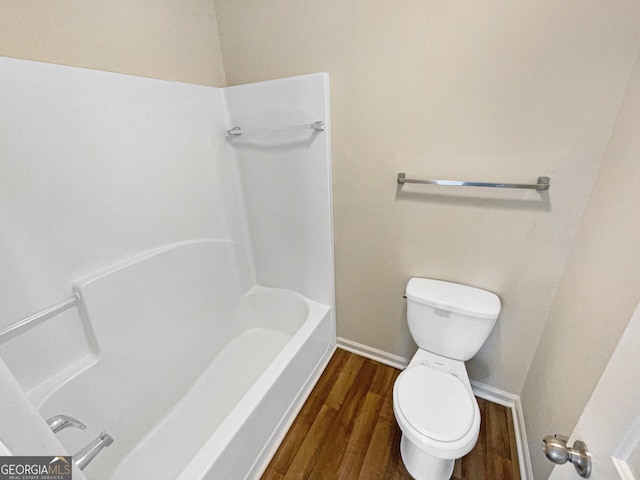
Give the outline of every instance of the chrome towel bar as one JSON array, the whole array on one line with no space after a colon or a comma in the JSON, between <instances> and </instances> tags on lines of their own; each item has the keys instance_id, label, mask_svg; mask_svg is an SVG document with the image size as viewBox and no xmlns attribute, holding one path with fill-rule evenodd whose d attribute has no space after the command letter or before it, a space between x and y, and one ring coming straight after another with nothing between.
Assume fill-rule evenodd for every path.
<instances>
[{"instance_id":1,"label":"chrome towel bar","mask_svg":"<svg viewBox=\"0 0 640 480\"><path fill-rule=\"evenodd\" d=\"M324 121L316 121L310 124L304 124L278 128L257 130L245 131L240 127L234 127L226 132L228 136L237 137L243 135L259 133L275 132L282 131L292 130L311 129L315 131L325 131L325 125Z\"/></svg>"},{"instance_id":2,"label":"chrome towel bar","mask_svg":"<svg viewBox=\"0 0 640 480\"><path fill-rule=\"evenodd\" d=\"M550 184L550 178L545 176L538 177L536 184L521 184L499 183L473 182L467 181L445 180L428 180L406 179L406 173L402 172L398 174L397 183L401 185L408 183L425 184L445 186L463 186L482 187L505 188L532 189L539 191L544 191L549 190Z\"/></svg>"}]
</instances>

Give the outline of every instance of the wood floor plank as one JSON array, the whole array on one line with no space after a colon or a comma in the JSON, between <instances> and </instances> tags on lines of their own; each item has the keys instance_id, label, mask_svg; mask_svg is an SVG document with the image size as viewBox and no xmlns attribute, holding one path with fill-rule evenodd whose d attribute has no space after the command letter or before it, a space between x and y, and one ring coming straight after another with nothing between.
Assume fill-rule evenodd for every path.
<instances>
[{"instance_id":1,"label":"wood floor plank","mask_svg":"<svg viewBox=\"0 0 640 480\"><path fill-rule=\"evenodd\" d=\"M397 378L399 371L393 368L393 374L389 386L383 400L383 404L380 412L380 416L388 421L393 422L391 423L396 424L393 409L393 387L394 383Z\"/></svg>"},{"instance_id":2,"label":"wood floor plank","mask_svg":"<svg viewBox=\"0 0 640 480\"><path fill-rule=\"evenodd\" d=\"M482 399L478 399L478 405L480 410L481 420L480 430L477 442L473 450L466 455L460 460L461 468L461 479L470 480L495 480L486 476L487 468L487 430L486 421L481 421L486 415L486 401Z\"/></svg>"},{"instance_id":3,"label":"wood floor plank","mask_svg":"<svg viewBox=\"0 0 640 480\"><path fill-rule=\"evenodd\" d=\"M504 457L497 453L489 452L488 457L488 461L487 470L492 472L492 480L513 480L513 472L511 462L511 460Z\"/></svg>"},{"instance_id":4,"label":"wood floor plank","mask_svg":"<svg viewBox=\"0 0 640 480\"><path fill-rule=\"evenodd\" d=\"M390 456L385 471L385 480L412 480L411 476L406 469L402 461L400 451L401 431L397 426L394 430L394 435L390 452Z\"/></svg>"},{"instance_id":5,"label":"wood floor plank","mask_svg":"<svg viewBox=\"0 0 640 480\"><path fill-rule=\"evenodd\" d=\"M273 468L268 468L265 472L261 478L263 479L261 480L283 480L284 476L279 472Z\"/></svg>"},{"instance_id":6,"label":"wood floor plank","mask_svg":"<svg viewBox=\"0 0 640 480\"><path fill-rule=\"evenodd\" d=\"M397 370L375 361L369 360L371 362L377 367L376 373L371 384L370 391L377 394L381 397L384 397L386 393L390 390L397 376L396 374Z\"/></svg>"},{"instance_id":7,"label":"wood floor plank","mask_svg":"<svg viewBox=\"0 0 640 480\"><path fill-rule=\"evenodd\" d=\"M507 410L503 407L497 404L490 402L485 402L485 407L484 416L487 435L486 434L487 449L491 451L495 454L510 460L511 456L510 449L510 444L508 436L507 414Z\"/></svg>"},{"instance_id":8,"label":"wood floor plank","mask_svg":"<svg viewBox=\"0 0 640 480\"><path fill-rule=\"evenodd\" d=\"M356 418L340 464L334 478L339 479L352 480L358 478L361 469L367 452L363 445L368 445L376 425L383 399L380 395L368 390L361 408Z\"/></svg>"},{"instance_id":9,"label":"wood floor plank","mask_svg":"<svg viewBox=\"0 0 640 480\"><path fill-rule=\"evenodd\" d=\"M350 357L349 353L343 350L337 349L317 383L315 387L299 413L277 452L272 461L270 466L284 475L289 467L303 442L307 433L316 419L327 397L334 386L347 361Z\"/></svg>"},{"instance_id":10,"label":"wood floor plank","mask_svg":"<svg viewBox=\"0 0 640 480\"><path fill-rule=\"evenodd\" d=\"M335 478L335 474L342 460L348 440L351 434L356 417L364 401L377 367L370 362L364 361L353 382L347 391L343 402L333 425L331 441L325 443L319 453L314 467L307 478L322 480L329 478Z\"/></svg>"},{"instance_id":11,"label":"wood floor plank","mask_svg":"<svg viewBox=\"0 0 640 480\"><path fill-rule=\"evenodd\" d=\"M412 480L401 459L400 448L401 433L393 413L393 385L400 371L382 364L338 349L298 416L266 471L262 480L357 479ZM511 410L478 398L482 421L477 446L467 455L455 463L452 480L519 480L520 476Z\"/></svg>"},{"instance_id":12,"label":"wood floor plank","mask_svg":"<svg viewBox=\"0 0 640 480\"><path fill-rule=\"evenodd\" d=\"M385 474L388 462L391 456L391 449L393 446L393 441L397 426L380 415L379 416L372 435L366 453L358 478L360 480L380 480L385 479Z\"/></svg>"},{"instance_id":13,"label":"wood floor plank","mask_svg":"<svg viewBox=\"0 0 640 480\"><path fill-rule=\"evenodd\" d=\"M325 403L332 407L332 408L339 409L343 403L350 388L365 360L364 358L356 355L351 355L348 359L339 375L337 380L325 401Z\"/></svg>"},{"instance_id":14,"label":"wood floor plank","mask_svg":"<svg viewBox=\"0 0 640 480\"><path fill-rule=\"evenodd\" d=\"M324 441L339 412L325 404L322 407L316 419L297 452L291 464L287 469L284 478L287 480L296 480L308 478L309 474L315 465L317 460L318 451L326 444Z\"/></svg>"}]
</instances>

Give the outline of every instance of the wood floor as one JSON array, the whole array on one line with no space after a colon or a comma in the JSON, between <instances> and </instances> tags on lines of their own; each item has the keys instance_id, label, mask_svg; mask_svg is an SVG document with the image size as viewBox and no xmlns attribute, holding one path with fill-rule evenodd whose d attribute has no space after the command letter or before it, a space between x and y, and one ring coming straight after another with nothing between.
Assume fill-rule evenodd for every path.
<instances>
[{"instance_id":1,"label":"wood floor","mask_svg":"<svg viewBox=\"0 0 640 480\"><path fill-rule=\"evenodd\" d=\"M394 417L392 405L393 384L400 371L377 362L338 349L286 436L263 476L262 480L342 479L346 480L397 479L411 479L402 462L399 449L401 434ZM478 398L482 419L479 440L473 451L456 462L452 480L520 480L511 413L509 409Z\"/></svg>"}]
</instances>

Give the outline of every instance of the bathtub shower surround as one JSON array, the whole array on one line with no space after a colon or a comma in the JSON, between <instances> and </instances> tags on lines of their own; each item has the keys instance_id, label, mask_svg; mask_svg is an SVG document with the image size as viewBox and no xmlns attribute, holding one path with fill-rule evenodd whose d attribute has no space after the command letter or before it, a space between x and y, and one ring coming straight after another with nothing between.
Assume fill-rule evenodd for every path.
<instances>
[{"instance_id":1,"label":"bathtub shower surround","mask_svg":"<svg viewBox=\"0 0 640 480\"><path fill-rule=\"evenodd\" d=\"M7 394L0 410L0 446L15 454L75 454L106 430L114 441L73 477L81 480L253 478L259 476L335 348L335 325L328 89L328 76L318 74L220 89L12 59L0 58L0 247L0 391ZM87 427L63 429L54 434L46 420L65 414ZM243 135L228 135L235 126Z\"/></svg>"}]
</instances>

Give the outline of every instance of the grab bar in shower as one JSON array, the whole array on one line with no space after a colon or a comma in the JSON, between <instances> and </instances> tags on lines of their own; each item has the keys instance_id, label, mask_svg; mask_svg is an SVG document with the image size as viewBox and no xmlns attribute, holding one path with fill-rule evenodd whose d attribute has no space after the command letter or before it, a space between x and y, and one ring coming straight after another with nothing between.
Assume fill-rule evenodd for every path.
<instances>
[{"instance_id":1,"label":"grab bar in shower","mask_svg":"<svg viewBox=\"0 0 640 480\"><path fill-rule=\"evenodd\" d=\"M298 130L311 129L315 131L325 131L325 125L324 121L316 121L310 124L295 125L284 127L270 129L252 130L246 131L239 127L234 127L227 131L227 135L233 137L238 137L244 135L259 133L280 132L278 131Z\"/></svg>"},{"instance_id":2,"label":"grab bar in shower","mask_svg":"<svg viewBox=\"0 0 640 480\"><path fill-rule=\"evenodd\" d=\"M50 306L24 319L14 323L5 328L0 331L0 345L20 334L26 330L35 326L62 312L74 307L79 299L79 295L75 292L74 295L68 298Z\"/></svg>"},{"instance_id":3,"label":"grab bar in shower","mask_svg":"<svg viewBox=\"0 0 640 480\"><path fill-rule=\"evenodd\" d=\"M542 176L537 178L537 184L522 184L500 183L473 182L467 181L445 180L428 180L406 179L406 173L402 172L398 173L397 182L398 184L402 185L406 183L425 184L444 186L463 186L482 187L505 188L530 189L534 189L538 191L545 191L550 189L550 177Z\"/></svg>"}]
</instances>

